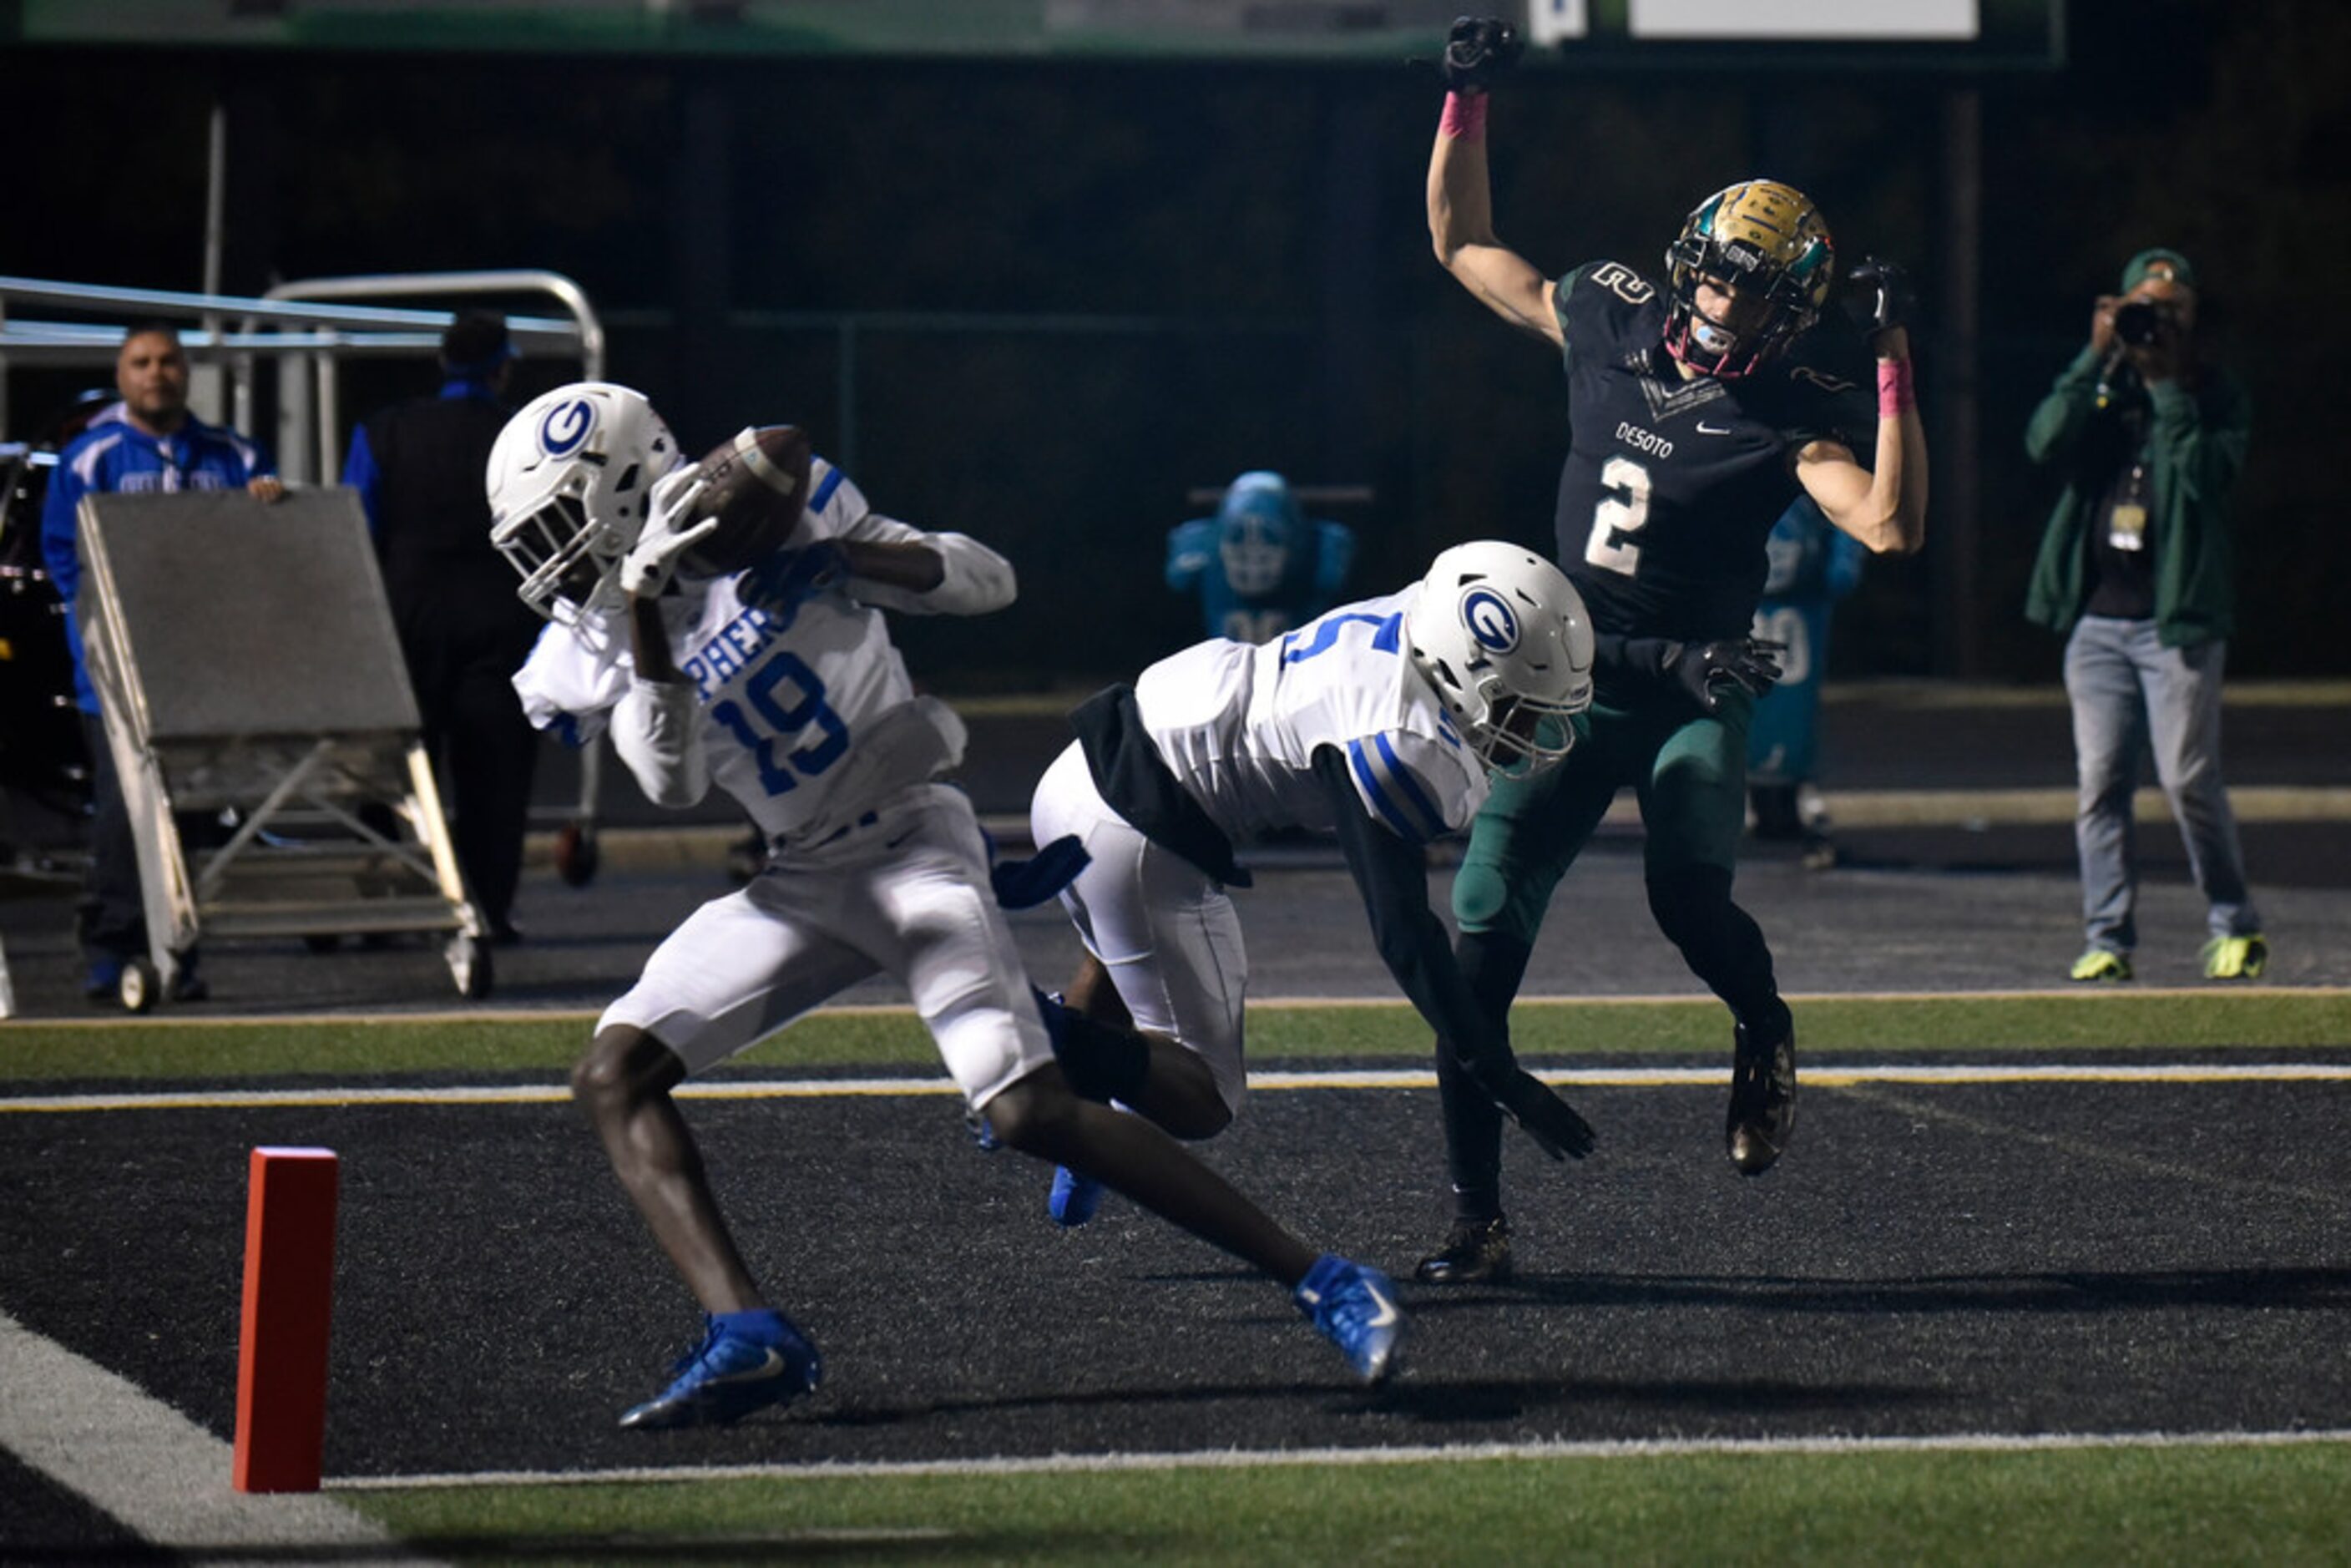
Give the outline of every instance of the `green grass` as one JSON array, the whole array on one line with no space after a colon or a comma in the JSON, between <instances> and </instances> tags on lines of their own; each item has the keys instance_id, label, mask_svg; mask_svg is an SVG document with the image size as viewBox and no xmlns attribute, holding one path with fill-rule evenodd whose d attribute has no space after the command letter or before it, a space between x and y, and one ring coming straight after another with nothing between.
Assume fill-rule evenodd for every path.
<instances>
[{"instance_id":1,"label":"green grass","mask_svg":"<svg viewBox=\"0 0 2351 1568\"><path fill-rule=\"evenodd\" d=\"M1663 1563L1722 1560L1802 1563L2341 1563L2351 1558L2351 1443L2272 1447L1658 1455L1084 1473L716 1480L340 1493L423 1550L467 1562L643 1562L655 1542L696 1563L817 1560L831 1563Z\"/></svg>"},{"instance_id":2,"label":"green grass","mask_svg":"<svg viewBox=\"0 0 2351 1568\"><path fill-rule=\"evenodd\" d=\"M562 1072L587 1040L593 1018L584 1015L189 1023L135 1019L0 1023L0 1082L474 1072ZM2281 1048L2351 1045L2351 992L2266 990L2248 992L1818 998L1797 1002L1800 1040L1808 1054L1947 1051L1965 1054L2016 1049L2089 1051L2142 1048ZM1522 1002L1512 1017L1520 1051L1539 1064L1572 1065L1579 1056L1720 1051L1728 1040L1727 1014L1712 1000ZM1249 1052L1258 1066L1338 1058L1426 1061L1431 1037L1409 1007L1397 1004L1261 1006L1251 1010ZM899 1010L819 1013L739 1060L738 1068L768 1074L808 1066L937 1071L936 1056L917 1020Z\"/></svg>"}]
</instances>

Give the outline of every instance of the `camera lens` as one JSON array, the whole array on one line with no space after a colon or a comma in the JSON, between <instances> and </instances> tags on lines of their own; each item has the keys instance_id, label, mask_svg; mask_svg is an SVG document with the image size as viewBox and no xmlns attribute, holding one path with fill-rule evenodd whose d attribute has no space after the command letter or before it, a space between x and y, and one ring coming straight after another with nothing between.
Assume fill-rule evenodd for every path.
<instances>
[{"instance_id":1,"label":"camera lens","mask_svg":"<svg viewBox=\"0 0 2351 1568\"><path fill-rule=\"evenodd\" d=\"M2126 345L2143 346L2153 343L2160 333L2160 315L2154 304L2142 300L2126 303L2115 311L2113 325L2116 337Z\"/></svg>"}]
</instances>

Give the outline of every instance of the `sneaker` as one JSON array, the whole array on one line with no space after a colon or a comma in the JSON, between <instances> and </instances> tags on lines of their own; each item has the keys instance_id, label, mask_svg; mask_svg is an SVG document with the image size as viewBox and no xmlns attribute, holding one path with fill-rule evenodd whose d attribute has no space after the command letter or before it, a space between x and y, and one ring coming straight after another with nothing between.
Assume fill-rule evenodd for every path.
<instances>
[{"instance_id":1,"label":"sneaker","mask_svg":"<svg viewBox=\"0 0 2351 1568\"><path fill-rule=\"evenodd\" d=\"M1512 1271L1510 1225L1505 1218L1499 1216L1487 1219L1456 1218L1442 1249L1419 1260L1414 1276L1421 1281L1438 1284L1461 1284L1509 1280Z\"/></svg>"},{"instance_id":2,"label":"sneaker","mask_svg":"<svg viewBox=\"0 0 2351 1568\"><path fill-rule=\"evenodd\" d=\"M2265 937L2259 934L2213 938L2203 948L2205 977L2219 980L2252 979L2260 977L2266 967L2268 948Z\"/></svg>"},{"instance_id":3,"label":"sneaker","mask_svg":"<svg viewBox=\"0 0 2351 1568\"><path fill-rule=\"evenodd\" d=\"M1083 1226L1093 1218L1098 1209L1105 1189L1102 1183L1065 1166L1057 1166L1049 1199L1049 1215L1055 1223L1067 1228Z\"/></svg>"},{"instance_id":4,"label":"sneaker","mask_svg":"<svg viewBox=\"0 0 2351 1568\"><path fill-rule=\"evenodd\" d=\"M1797 1085L1792 1022L1784 1038L1775 1041L1758 1043L1743 1022L1736 1026L1730 1101L1726 1125L1726 1145L1729 1159L1743 1176L1759 1176L1770 1168L1782 1154L1792 1130Z\"/></svg>"},{"instance_id":5,"label":"sneaker","mask_svg":"<svg viewBox=\"0 0 2351 1568\"><path fill-rule=\"evenodd\" d=\"M985 1155L998 1152L1002 1145L987 1116L980 1111L967 1107L963 1114L967 1132L978 1150Z\"/></svg>"},{"instance_id":6,"label":"sneaker","mask_svg":"<svg viewBox=\"0 0 2351 1568\"><path fill-rule=\"evenodd\" d=\"M727 1329L708 1318L705 1338L674 1364L675 1380L658 1396L630 1408L619 1419L623 1429L655 1429L730 1423L757 1409L784 1403L816 1389L821 1378L821 1360L815 1347L787 1320L778 1316L783 1336L778 1343L765 1343Z\"/></svg>"},{"instance_id":7,"label":"sneaker","mask_svg":"<svg viewBox=\"0 0 2351 1568\"><path fill-rule=\"evenodd\" d=\"M1321 1333L1338 1347L1364 1383L1375 1385L1384 1380L1395 1367L1405 1324L1393 1282L1377 1270L1332 1254L1322 1255L1292 1293L1296 1305Z\"/></svg>"},{"instance_id":8,"label":"sneaker","mask_svg":"<svg viewBox=\"0 0 2351 1568\"><path fill-rule=\"evenodd\" d=\"M2127 982L2133 978L2132 967L2126 956L2105 948L2093 947L2084 953L2074 964L2069 973L2069 979L2075 982L2094 982L2114 983ZM2211 948L2208 946L2208 974Z\"/></svg>"}]
</instances>

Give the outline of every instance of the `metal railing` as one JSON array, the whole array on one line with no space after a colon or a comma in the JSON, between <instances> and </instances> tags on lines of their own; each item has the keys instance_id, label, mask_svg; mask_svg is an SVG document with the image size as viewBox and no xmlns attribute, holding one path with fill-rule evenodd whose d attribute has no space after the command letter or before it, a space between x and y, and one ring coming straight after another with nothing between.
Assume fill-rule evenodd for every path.
<instances>
[{"instance_id":1,"label":"metal railing","mask_svg":"<svg viewBox=\"0 0 2351 1568\"><path fill-rule=\"evenodd\" d=\"M113 365L126 319L151 318L194 322L182 336L193 363L227 374L225 400L216 384L191 390L200 415L249 433L254 417L254 386L261 361L272 361L277 376L277 455L288 482L329 482L340 471L340 365L350 357L433 357L455 311L350 303L360 299L547 296L564 311L563 317L508 317L509 335L524 350L578 357L589 380L603 378L605 331L584 291L571 278L548 270L513 269L311 278L279 285L258 298L131 288L0 276L0 434L9 431L8 372L17 366L106 368ZM24 307L39 308L39 319L23 319ZM81 319L89 313L116 319L99 323Z\"/></svg>"}]
</instances>

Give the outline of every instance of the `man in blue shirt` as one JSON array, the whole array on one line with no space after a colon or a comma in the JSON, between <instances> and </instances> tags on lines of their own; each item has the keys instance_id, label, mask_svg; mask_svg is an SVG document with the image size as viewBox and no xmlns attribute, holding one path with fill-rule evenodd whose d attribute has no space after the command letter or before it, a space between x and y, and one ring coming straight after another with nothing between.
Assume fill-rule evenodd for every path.
<instances>
[{"instance_id":1,"label":"man in blue shirt","mask_svg":"<svg viewBox=\"0 0 2351 1568\"><path fill-rule=\"evenodd\" d=\"M509 915L519 879L533 771L539 744L511 683L545 623L516 593L514 572L492 545L484 476L492 445L511 413L502 399L515 355L503 316L477 309L460 314L441 339L442 387L437 396L413 398L380 411L356 428L341 479L358 490L366 512L422 721L423 743L449 780L454 848L470 894L487 921L495 943L517 939Z\"/></svg>"},{"instance_id":2,"label":"man in blue shirt","mask_svg":"<svg viewBox=\"0 0 2351 1568\"><path fill-rule=\"evenodd\" d=\"M129 329L117 357L116 382L120 401L96 414L88 428L61 452L45 498L42 525L43 560L68 611L67 628L74 662L76 691L91 758L93 803L89 866L77 930L89 967L85 991L94 1000L113 995L127 960L147 951L148 936L131 821L104 731L97 695L88 676L75 602L81 574L77 511L83 497L94 493L163 493L243 488L267 502L285 494L271 460L255 442L195 418L188 410L189 366L176 327L147 323ZM183 956L172 986L174 999L197 1001L207 994L192 953Z\"/></svg>"}]
</instances>

